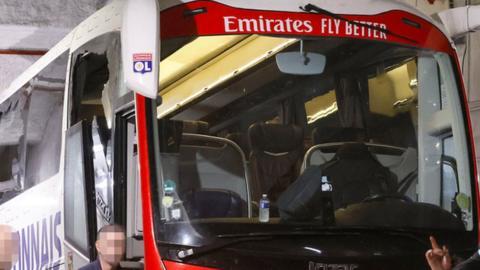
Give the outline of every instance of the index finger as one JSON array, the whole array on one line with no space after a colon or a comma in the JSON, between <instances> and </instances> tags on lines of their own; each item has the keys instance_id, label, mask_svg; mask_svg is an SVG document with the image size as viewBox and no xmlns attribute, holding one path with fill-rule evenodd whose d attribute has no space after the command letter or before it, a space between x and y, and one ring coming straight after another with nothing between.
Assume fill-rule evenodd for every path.
<instances>
[{"instance_id":1,"label":"index finger","mask_svg":"<svg viewBox=\"0 0 480 270\"><path fill-rule=\"evenodd\" d=\"M429 237L431 243L432 249L441 249L435 238L432 236Z\"/></svg>"}]
</instances>

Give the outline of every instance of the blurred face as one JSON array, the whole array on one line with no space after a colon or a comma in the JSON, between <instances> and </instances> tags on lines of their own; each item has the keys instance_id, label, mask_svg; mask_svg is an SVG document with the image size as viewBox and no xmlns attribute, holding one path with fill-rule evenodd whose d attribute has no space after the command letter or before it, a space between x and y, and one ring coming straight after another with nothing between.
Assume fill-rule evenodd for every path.
<instances>
[{"instance_id":1,"label":"blurred face","mask_svg":"<svg viewBox=\"0 0 480 270\"><path fill-rule=\"evenodd\" d=\"M111 265L118 265L125 253L125 236L123 232L101 232L99 238L96 243L97 250L102 260L106 262Z\"/></svg>"},{"instance_id":2,"label":"blurred face","mask_svg":"<svg viewBox=\"0 0 480 270\"><path fill-rule=\"evenodd\" d=\"M16 263L18 259L18 251L19 245L18 234L14 233L11 227L4 225L0 225L0 269L6 270L11 269L12 265Z\"/></svg>"}]
</instances>

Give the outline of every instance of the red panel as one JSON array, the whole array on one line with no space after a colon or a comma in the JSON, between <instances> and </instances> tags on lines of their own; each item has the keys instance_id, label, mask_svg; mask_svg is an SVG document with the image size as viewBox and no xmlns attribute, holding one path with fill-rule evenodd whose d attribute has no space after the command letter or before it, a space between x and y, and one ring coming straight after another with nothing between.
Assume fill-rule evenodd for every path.
<instances>
[{"instance_id":1,"label":"red panel","mask_svg":"<svg viewBox=\"0 0 480 270\"><path fill-rule=\"evenodd\" d=\"M246 34L294 35L354 38L390 42L423 48L433 49L437 51L442 51L454 56L454 52L449 41L442 32L429 22L405 11L395 10L375 15L344 15L345 18L387 29L395 34L407 37L412 40L405 39L391 34L386 34L366 28L355 26L347 22L319 14L302 12L265 11L233 8L229 6L212 1L195 1L163 10L161 17L161 38L171 38L184 36L209 35ZM186 16L184 12L203 9L207 11L193 16ZM411 23L404 23L405 19ZM416 23L419 27L414 27Z\"/></svg>"},{"instance_id":2,"label":"red panel","mask_svg":"<svg viewBox=\"0 0 480 270\"><path fill-rule=\"evenodd\" d=\"M142 198L143 224L143 229L145 257L145 269L162 269L160 258L154 235L153 211L151 203L152 201L150 180L150 169L147 134L146 111L145 102L146 98L137 94L136 97L136 112L137 132L139 159L139 167Z\"/></svg>"}]
</instances>

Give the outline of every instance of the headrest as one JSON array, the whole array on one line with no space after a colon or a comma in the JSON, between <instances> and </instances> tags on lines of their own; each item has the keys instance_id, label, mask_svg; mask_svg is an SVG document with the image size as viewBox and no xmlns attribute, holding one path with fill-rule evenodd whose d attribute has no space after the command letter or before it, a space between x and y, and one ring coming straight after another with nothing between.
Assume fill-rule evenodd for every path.
<instances>
[{"instance_id":1,"label":"headrest","mask_svg":"<svg viewBox=\"0 0 480 270\"><path fill-rule=\"evenodd\" d=\"M319 144L337 142L345 142L364 141L365 137L365 130L361 128L333 128L315 128L312 133L312 137L314 144Z\"/></svg>"},{"instance_id":2,"label":"headrest","mask_svg":"<svg viewBox=\"0 0 480 270\"><path fill-rule=\"evenodd\" d=\"M199 121L183 121L183 133L200 134L208 134L209 132L209 125L207 122Z\"/></svg>"},{"instance_id":3,"label":"headrest","mask_svg":"<svg viewBox=\"0 0 480 270\"><path fill-rule=\"evenodd\" d=\"M249 147L248 140L247 136L243 133L238 132L236 133L229 133L225 138L234 142L246 153L248 153L250 152Z\"/></svg>"},{"instance_id":4,"label":"headrest","mask_svg":"<svg viewBox=\"0 0 480 270\"><path fill-rule=\"evenodd\" d=\"M296 150L301 149L303 144L303 129L297 126L291 125L257 123L252 125L251 125L248 131L248 135L249 141L252 151L261 151L273 153L284 153Z\"/></svg>"},{"instance_id":5,"label":"headrest","mask_svg":"<svg viewBox=\"0 0 480 270\"><path fill-rule=\"evenodd\" d=\"M358 159L373 158L372 154L370 152L365 144L361 143L347 143L343 145L337 150L336 157L340 159Z\"/></svg>"}]
</instances>

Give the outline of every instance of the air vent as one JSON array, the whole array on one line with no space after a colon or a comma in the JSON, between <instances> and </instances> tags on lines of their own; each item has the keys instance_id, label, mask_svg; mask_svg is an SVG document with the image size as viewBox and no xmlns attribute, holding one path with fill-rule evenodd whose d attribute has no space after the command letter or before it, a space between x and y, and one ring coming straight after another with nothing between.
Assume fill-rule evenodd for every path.
<instances>
[{"instance_id":1,"label":"air vent","mask_svg":"<svg viewBox=\"0 0 480 270\"><path fill-rule=\"evenodd\" d=\"M409 19L405 18L402 19L403 23L416 28L419 29L421 29L421 25L419 23Z\"/></svg>"},{"instance_id":2,"label":"air vent","mask_svg":"<svg viewBox=\"0 0 480 270\"><path fill-rule=\"evenodd\" d=\"M203 7L204 8L200 8L192 10L186 10L184 11L184 15L185 17L194 16L204 13L205 13L207 12L207 8Z\"/></svg>"}]
</instances>

